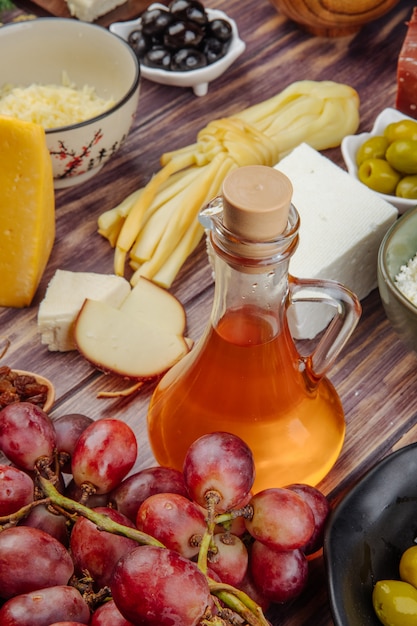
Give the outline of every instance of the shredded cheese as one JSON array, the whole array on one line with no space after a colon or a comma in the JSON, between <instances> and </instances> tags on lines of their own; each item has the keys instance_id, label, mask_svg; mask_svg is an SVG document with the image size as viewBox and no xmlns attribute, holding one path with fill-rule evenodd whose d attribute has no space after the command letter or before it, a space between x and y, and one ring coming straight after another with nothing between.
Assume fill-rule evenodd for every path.
<instances>
[{"instance_id":1,"label":"shredded cheese","mask_svg":"<svg viewBox=\"0 0 417 626\"><path fill-rule=\"evenodd\" d=\"M111 108L116 103L112 98L104 99L98 96L93 87L86 85L78 89L69 79L68 75L64 71L61 85L47 85L33 84L23 87L5 83L0 89L0 115L14 117L24 121L37 123L48 129L63 127L88 120L101 114Z\"/></svg>"},{"instance_id":2,"label":"shredded cheese","mask_svg":"<svg viewBox=\"0 0 417 626\"><path fill-rule=\"evenodd\" d=\"M417 306L417 254L405 264L401 266L399 273L395 277L394 282L403 295L409 299L411 303Z\"/></svg>"}]
</instances>

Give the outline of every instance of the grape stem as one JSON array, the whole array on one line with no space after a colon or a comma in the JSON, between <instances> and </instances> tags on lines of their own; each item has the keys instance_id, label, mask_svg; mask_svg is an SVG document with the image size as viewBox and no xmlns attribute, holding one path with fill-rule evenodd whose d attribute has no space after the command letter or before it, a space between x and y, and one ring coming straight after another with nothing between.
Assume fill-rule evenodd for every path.
<instances>
[{"instance_id":1,"label":"grape stem","mask_svg":"<svg viewBox=\"0 0 417 626\"><path fill-rule=\"evenodd\" d=\"M39 505L50 505L50 498L45 498L40 500L36 500L22 507L14 513L6 516L0 516L0 531L10 527L16 526L20 521L28 516L32 509Z\"/></svg>"},{"instance_id":2,"label":"grape stem","mask_svg":"<svg viewBox=\"0 0 417 626\"><path fill-rule=\"evenodd\" d=\"M38 476L39 483L45 495L49 497L52 504L71 512L76 513L88 519L97 526L98 529L127 537L134 540L143 545L151 545L166 548L163 544L153 537L137 529L126 526L112 520L106 515L95 511L80 503L60 494L50 481L42 476Z\"/></svg>"},{"instance_id":3,"label":"grape stem","mask_svg":"<svg viewBox=\"0 0 417 626\"><path fill-rule=\"evenodd\" d=\"M199 554L198 565L206 576L211 593L219 599L233 611L241 616L249 626L269 626L269 623L264 616L261 608L245 593L229 585L216 582L207 575L207 555L213 534L216 521L214 510L215 503L208 504L208 514L207 529L202 541L202 545L200 549L201 559ZM128 527L116 522L106 515L95 511L82 504L71 499L59 493L55 486L45 477L38 475L37 479L40 487L46 497L45 502L65 511L75 513L86 518L96 525L98 529L132 539L142 545L151 545L166 548L163 544L153 537L137 529Z\"/></svg>"},{"instance_id":4,"label":"grape stem","mask_svg":"<svg viewBox=\"0 0 417 626\"><path fill-rule=\"evenodd\" d=\"M264 616L261 608L245 593L232 586L214 581L209 578L209 584L210 592L217 597L234 611L243 617L250 626L269 626L269 623Z\"/></svg>"}]
</instances>

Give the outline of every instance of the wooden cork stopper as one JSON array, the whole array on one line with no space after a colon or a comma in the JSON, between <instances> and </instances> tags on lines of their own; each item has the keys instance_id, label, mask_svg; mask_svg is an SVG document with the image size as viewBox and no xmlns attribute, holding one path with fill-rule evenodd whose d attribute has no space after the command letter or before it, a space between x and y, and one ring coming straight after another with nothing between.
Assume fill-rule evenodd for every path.
<instances>
[{"instance_id":1,"label":"wooden cork stopper","mask_svg":"<svg viewBox=\"0 0 417 626\"><path fill-rule=\"evenodd\" d=\"M275 239L283 233L287 225L293 190L290 180L281 172L271 167L258 165L244 166L232 171L225 179L223 183L223 222L225 227L234 234L243 239L251 241L270 241Z\"/></svg>"}]
</instances>

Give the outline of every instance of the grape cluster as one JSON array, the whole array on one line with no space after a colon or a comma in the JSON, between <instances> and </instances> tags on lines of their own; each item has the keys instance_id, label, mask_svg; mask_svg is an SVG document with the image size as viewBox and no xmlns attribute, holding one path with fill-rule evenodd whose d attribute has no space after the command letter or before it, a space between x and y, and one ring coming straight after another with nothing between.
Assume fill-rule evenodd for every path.
<instances>
[{"instance_id":1,"label":"grape cluster","mask_svg":"<svg viewBox=\"0 0 417 626\"><path fill-rule=\"evenodd\" d=\"M141 63L146 66L171 71L187 71L202 68L215 62L226 54L232 40L232 29L229 21L219 18L209 20L203 4L195 0L174 0L166 7L148 7L141 16L140 26L129 33L128 42L138 57Z\"/></svg>"},{"instance_id":2,"label":"grape cluster","mask_svg":"<svg viewBox=\"0 0 417 626\"><path fill-rule=\"evenodd\" d=\"M328 501L318 489L301 484L252 493L255 471L251 449L239 438L223 431L205 435L189 446L182 471L157 466L130 473L137 459L137 441L131 428L122 421L111 417L95 421L82 414L68 414L53 420L40 407L21 401L0 410L0 448L11 464L0 465L0 625L5 626L70 626L74 624L101 626L243 624L268 626L264 614L272 603L291 601L305 588L308 575L308 557L321 547L324 528L330 509Z\"/></svg>"}]
</instances>

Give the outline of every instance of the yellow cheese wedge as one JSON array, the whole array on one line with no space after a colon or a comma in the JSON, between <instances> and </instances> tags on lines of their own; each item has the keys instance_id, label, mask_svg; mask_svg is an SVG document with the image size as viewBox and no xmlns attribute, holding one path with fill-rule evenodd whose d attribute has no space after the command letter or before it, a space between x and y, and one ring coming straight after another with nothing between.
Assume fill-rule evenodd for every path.
<instances>
[{"instance_id":1,"label":"yellow cheese wedge","mask_svg":"<svg viewBox=\"0 0 417 626\"><path fill-rule=\"evenodd\" d=\"M0 117L0 306L23 307L31 304L49 258L55 238L55 206L52 167L51 160L46 144L44 130L42 126L8 117Z\"/></svg>"}]
</instances>

